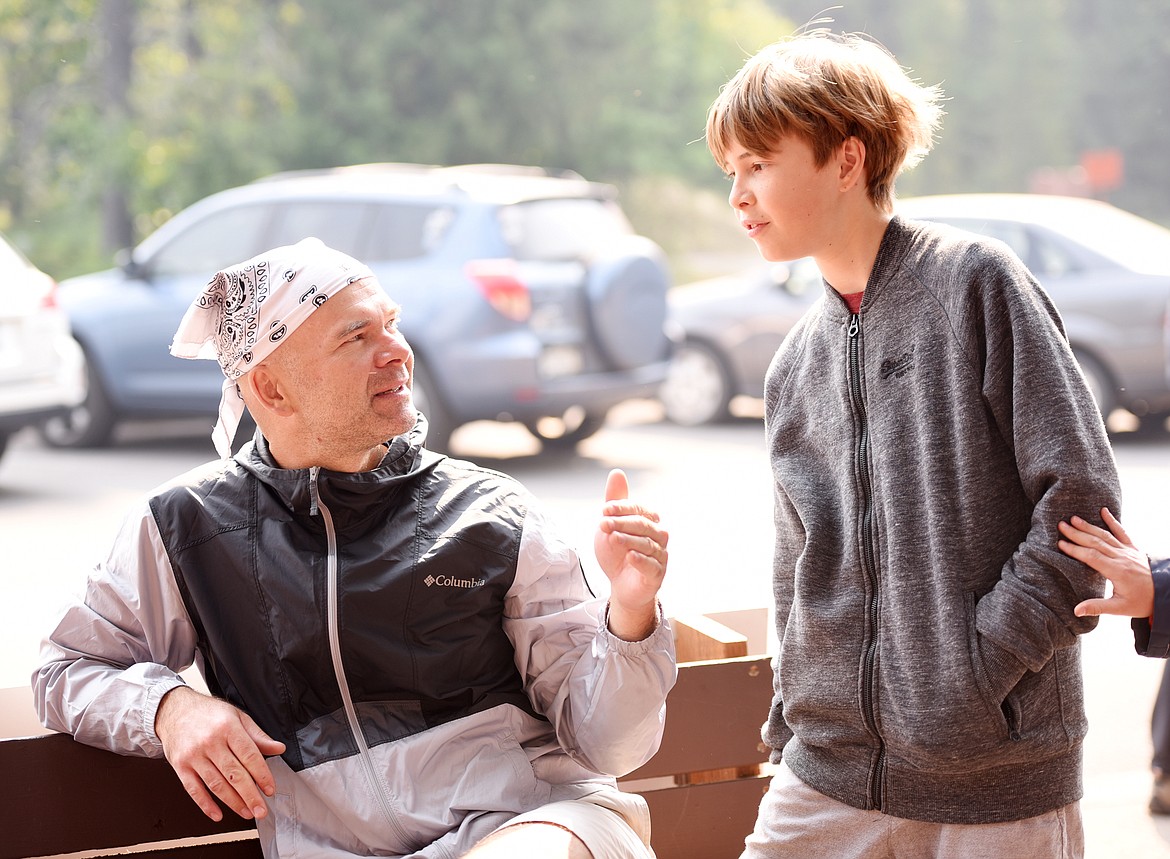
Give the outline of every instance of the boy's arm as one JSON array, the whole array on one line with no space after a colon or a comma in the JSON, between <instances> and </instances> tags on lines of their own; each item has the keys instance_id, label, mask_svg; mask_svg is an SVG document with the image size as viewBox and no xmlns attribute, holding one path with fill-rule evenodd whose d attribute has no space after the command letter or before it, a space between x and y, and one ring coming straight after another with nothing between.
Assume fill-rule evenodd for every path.
<instances>
[{"instance_id":1,"label":"boy's arm","mask_svg":"<svg viewBox=\"0 0 1170 859\"><path fill-rule=\"evenodd\" d=\"M968 296L979 305L984 399L1013 454L1020 484L1030 503L1030 527L1004 566L998 583L976 603L976 622L981 653L995 692L1006 694L1027 671L1038 671L1052 659L1058 649L1074 645L1077 636L1095 628L1096 617L1074 615L1076 605L1104 594L1104 580L1057 548L1058 523L1084 511L1120 507L1120 484L1104 424L1068 343L1059 314L1048 297L1020 261L998 242L987 246Z\"/></svg>"}]
</instances>

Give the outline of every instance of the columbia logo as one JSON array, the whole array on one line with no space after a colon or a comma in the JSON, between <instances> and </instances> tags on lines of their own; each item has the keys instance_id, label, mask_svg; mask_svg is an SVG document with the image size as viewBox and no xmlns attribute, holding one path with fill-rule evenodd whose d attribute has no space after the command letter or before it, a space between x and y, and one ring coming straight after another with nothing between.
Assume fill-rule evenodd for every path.
<instances>
[{"instance_id":1,"label":"columbia logo","mask_svg":"<svg viewBox=\"0 0 1170 859\"><path fill-rule=\"evenodd\" d=\"M433 586L463 588L473 588L483 586L486 582L486 578L467 579L457 578L450 576L438 576L428 575L423 581L429 587Z\"/></svg>"}]
</instances>

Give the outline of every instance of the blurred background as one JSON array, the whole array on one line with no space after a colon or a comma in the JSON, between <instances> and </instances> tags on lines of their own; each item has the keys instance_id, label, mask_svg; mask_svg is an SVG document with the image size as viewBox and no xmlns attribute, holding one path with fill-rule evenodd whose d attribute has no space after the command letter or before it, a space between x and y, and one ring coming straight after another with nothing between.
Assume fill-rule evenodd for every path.
<instances>
[{"instance_id":1,"label":"blurred background","mask_svg":"<svg viewBox=\"0 0 1170 859\"><path fill-rule=\"evenodd\" d=\"M675 285L728 275L718 286L718 307L749 309L720 330L747 332L766 315L736 298L758 282L780 303L763 362L820 284L805 290L799 267L758 275L759 258L726 205L727 184L702 141L706 110L721 87L756 50L812 22L876 37L922 82L943 87L946 113L936 150L898 182L899 196L1016 192L1096 198L1164 226L1170 224L1166 85L1170 78L1170 5L1163 0L856 0L827 8L822 0L249 0L0 0L0 232L41 271L26 274L35 305L13 323L0 311L0 370L53 337L68 342L67 303L52 283L105 269L181 211L211 194L276 173L375 162L515 164L567 171L616 187L632 229L663 249ZM543 498L574 544L589 545L608 468L626 468L636 494L661 511L672 532L668 611L693 613L753 608L770 603L771 485L760 425L761 404L700 361L695 367L722 385L702 412L692 396L669 421L653 396L621 404L573 451L551 451L518 425L479 420L453 430L453 450L518 477ZM0 423L0 439L12 434L0 470L0 725L7 734L34 730L26 680L61 600L83 588L87 570L103 556L124 509L150 487L212 457L210 412L196 423L132 425L105 447L45 444L26 402L22 425ZM1092 727L1086 749L1086 827L1091 857L1170 857L1170 818L1149 816L1149 714L1163 664L1134 656L1127 622L1109 617L1084 641L1087 703ZM1122 517L1138 543L1157 557L1170 554L1165 488L1170 480L1170 435L1164 403L1131 401L1119 365L1105 367L1118 395L1099 398L1109 423L1127 505ZM1131 335L1112 338L1116 351L1160 362L1162 394L1170 383L1170 269L1142 283ZM80 353L58 355L62 376L83 374ZM496 329L533 328L534 322L499 317ZM1058 274L1033 268L1056 294ZM1110 290L1138 282L1112 273ZM685 389L701 394L700 376L691 375Z\"/></svg>"},{"instance_id":2,"label":"blurred background","mask_svg":"<svg viewBox=\"0 0 1170 859\"><path fill-rule=\"evenodd\" d=\"M1158 222L1170 221L1164 154L1170 123L1163 94L1170 75L1170 6L1161 0L1133 0L1121 6L1094 0L857 0L829 8L820 0L593 0L588 4L539 0L348 0L0 0L0 229L41 268L58 279L108 267L114 251L134 245L177 211L210 193L282 170L381 161L434 163L501 162L574 170L592 180L615 183L636 229L664 246L679 282L737 267L722 256L752 254L724 209L726 189L702 142L705 111L718 90L750 54L808 22L831 17L833 29L866 31L887 46L923 82L944 87L947 112L937 150L898 184L901 196L966 191L1054 191L1095 196Z\"/></svg>"}]
</instances>

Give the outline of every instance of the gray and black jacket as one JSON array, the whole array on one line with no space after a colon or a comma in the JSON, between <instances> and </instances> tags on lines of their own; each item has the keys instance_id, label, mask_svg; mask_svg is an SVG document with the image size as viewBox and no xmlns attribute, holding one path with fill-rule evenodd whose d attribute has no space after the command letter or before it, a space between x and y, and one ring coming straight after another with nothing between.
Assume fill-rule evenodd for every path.
<instances>
[{"instance_id":1,"label":"gray and black jacket","mask_svg":"<svg viewBox=\"0 0 1170 859\"><path fill-rule=\"evenodd\" d=\"M91 577L84 600L71 605L46 643L32 684L43 723L87 743L127 754L162 755L153 720L163 694L185 681L178 673L198 663L210 689L245 710L288 750L270 762L278 790L258 828L266 856L370 855L455 858L508 818L548 802L611 791L636 827L646 823L644 802L618 793L613 778L648 760L660 742L666 694L675 678L673 637L665 622L644 642L624 642L607 632L604 601L591 596L576 553L557 538L533 499L509 477L425 451L417 431L393 440L379 469L356 474L277 468L259 435L232 459L212 462L154 493L128 516L108 558Z\"/></svg>"},{"instance_id":2,"label":"gray and black jacket","mask_svg":"<svg viewBox=\"0 0 1170 859\"><path fill-rule=\"evenodd\" d=\"M1094 620L1072 615L1077 602L1102 593L1101 577L1057 550L1058 520L1119 503L1119 483L1103 423L1068 346L1058 314L1050 300L1007 246L953 229L894 218L885 233L858 315L830 287L778 350L766 381L766 433L775 485L776 534L774 584L779 643L774 704L763 735L770 746L810 787L853 806L936 823L981 823L1022 819L1060 807L1081 797L1081 744L1086 731L1078 635L1093 629Z\"/></svg>"}]
</instances>

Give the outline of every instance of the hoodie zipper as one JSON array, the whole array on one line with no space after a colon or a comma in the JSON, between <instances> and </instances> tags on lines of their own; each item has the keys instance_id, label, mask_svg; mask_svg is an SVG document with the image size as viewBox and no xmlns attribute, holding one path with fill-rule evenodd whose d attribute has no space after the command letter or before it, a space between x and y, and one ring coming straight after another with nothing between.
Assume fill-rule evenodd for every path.
<instances>
[{"instance_id":1,"label":"hoodie zipper","mask_svg":"<svg viewBox=\"0 0 1170 859\"><path fill-rule=\"evenodd\" d=\"M868 727L878 742L878 752L870 773L869 802L871 807L880 811L884 804L884 777L886 758L886 748L877 726L874 692L876 685L877 633L879 618L879 581L876 568L876 553L874 547L872 485L869 470L869 447L868 422L860 383L860 314L852 314L848 331L848 352L850 396L860 427L857 449L858 470L861 483L862 507L862 565L870 587L870 595L867 606L870 633L865 643L863 679L861 693L863 713Z\"/></svg>"},{"instance_id":2,"label":"hoodie zipper","mask_svg":"<svg viewBox=\"0 0 1170 859\"><path fill-rule=\"evenodd\" d=\"M405 843L411 842L400 824L391 806L390 800L377 775L370 751L359 722L342 661L339 634L338 609L338 558L336 533L330 510L320 499L318 484L320 466L312 466L310 470L310 515L321 515L326 531L327 547L327 627L332 663L347 719L370 790L377 799L384 816L398 837Z\"/></svg>"}]
</instances>

